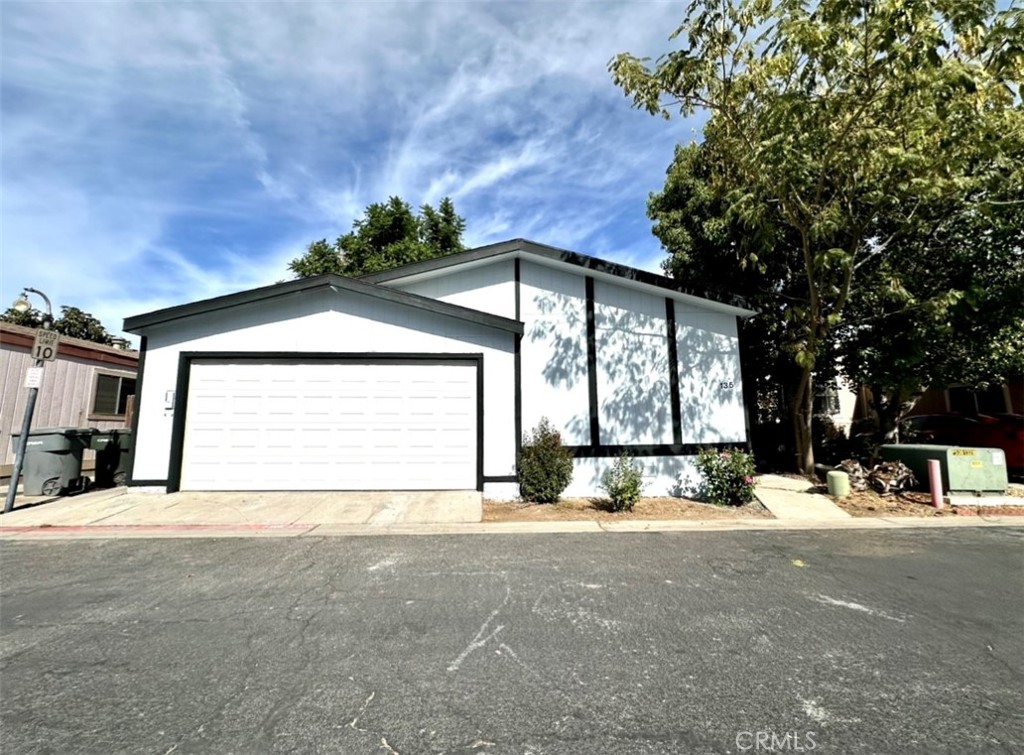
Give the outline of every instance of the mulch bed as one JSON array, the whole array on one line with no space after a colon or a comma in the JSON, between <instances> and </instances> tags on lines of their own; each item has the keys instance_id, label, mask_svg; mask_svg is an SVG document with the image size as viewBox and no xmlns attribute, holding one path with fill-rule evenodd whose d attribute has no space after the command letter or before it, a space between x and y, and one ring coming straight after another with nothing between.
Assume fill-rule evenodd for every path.
<instances>
[{"instance_id":1,"label":"mulch bed","mask_svg":"<svg viewBox=\"0 0 1024 755\"><path fill-rule=\"evenodd\" d=\"M750 518L772 518L770 513L756 500L744 506L718 506L682 498L660 497L641 498L632 511L610 512L607 500L598 498L566 498L555 504L540 504L520 502L483 501L483 522L591 521L672 520L696 520Z\"/></svg>"}]
</instances>

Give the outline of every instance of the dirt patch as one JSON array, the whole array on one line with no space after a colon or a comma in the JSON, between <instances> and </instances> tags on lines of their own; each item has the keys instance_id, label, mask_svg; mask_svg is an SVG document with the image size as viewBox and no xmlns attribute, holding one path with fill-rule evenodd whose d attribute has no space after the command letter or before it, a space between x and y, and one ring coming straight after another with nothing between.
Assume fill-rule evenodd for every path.
<instances>
[{"instance_id":1,"label":"dirt patch","mask_svg":"<svg viewBox=\"0 0 1024 755\"><path fill-rule=\"evenodd\" d=\"M932 506L930 493L914 491L899 493L883 496L872 490L851 492L847 497L839 499L828 496L835 503L852 516L859 517L886 516L939 517L981 515L1017 515L1024 516L1024 506L997 507L993 506L944 506L940 509L936 509ZM1024 489L1011 487L1006 495L1014 497L1024 497ZM816 482L817 487L816 491L827 496L827 487Z\"/></svg>"},{"instance_id":2,"label":"dirt patch","mask_svg":"<svg viewBox=\"0 0 1024 755\"><path fill-rule=\"evenodd\" d=\"M697 520L751 518L772 518L770 513L756 500L744 506L718 506L682 498L652 497L641 499L632 511L616 512L609 511L607 500L596 498L566 498L555 504L540 504L520 502L483 501L483 522L594 521L669 520Z\"/></svg>"}]
</instances>

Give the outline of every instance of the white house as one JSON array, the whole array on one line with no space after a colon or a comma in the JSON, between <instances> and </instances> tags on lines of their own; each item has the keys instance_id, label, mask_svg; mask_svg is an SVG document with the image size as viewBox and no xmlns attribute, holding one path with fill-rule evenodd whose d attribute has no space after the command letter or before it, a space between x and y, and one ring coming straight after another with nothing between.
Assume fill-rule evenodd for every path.
<instances>
[{"instance_id":1,"label":"white house","mask_svg":"<svg viewBox=\"0 0 1024 755\"><path fill-rule=\"evenodd\" d=\"M701 446L733 447L748 442L736 335L738 320L752 311L684 291L673 279L524 240L513 240L356 279L327 276L297 280L128 318L124 330L141 335L142 356L130 485L168 490L479 490L492 499L514 498L516 459L523 435L546 416L558 427L576 459L574 479L566 495L599 495L600 474L625 450L644 464L648 495L679 494L693 477L692 460Z\"/></svg>"}]
</instances>

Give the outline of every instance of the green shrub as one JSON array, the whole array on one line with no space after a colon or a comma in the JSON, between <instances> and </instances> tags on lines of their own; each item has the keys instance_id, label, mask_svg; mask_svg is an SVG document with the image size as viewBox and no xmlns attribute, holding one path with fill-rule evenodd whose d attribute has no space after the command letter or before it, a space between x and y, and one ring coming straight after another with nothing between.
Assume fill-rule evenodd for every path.
<instances>
[{"instance_id":1,"label":"green shrub","mask_svg":"<svg viewBox=\"0 0 1024 755\"><path fill-rule=\"evenodd\" d=\"M542 418L534 430L526 435L517 465L517 476L521 499L541 503L555 503L571 481L573 473L573 455L562 443L560 434L546 418Z\"/></svg>"},{"instance_id":2,"label":"green shrub","mask_svg":"<svg viewBox=\"0 0 1024 755\"><path fill-rule=\"evenodd\" d=\"M717 505L743 505L753 500L755 483L754 479L755 467L753 455L738 449L720 452L710 449L701 449L696 463L701 476L700 493L701 497Z\"/></svg>"},{"instance_id":3,"label":"green shrub","mask_svg":"<svg viewBox=\"0 0 1024 755\"><path fill-rule=\"evenodd\" d=\"M614 465L603 473L600 485L609 497L612 511L632 510L641 497L643 487L642 470L639 466L634 464L631 456L624 452L616 461Z\"/></svg>"}]
</instances>

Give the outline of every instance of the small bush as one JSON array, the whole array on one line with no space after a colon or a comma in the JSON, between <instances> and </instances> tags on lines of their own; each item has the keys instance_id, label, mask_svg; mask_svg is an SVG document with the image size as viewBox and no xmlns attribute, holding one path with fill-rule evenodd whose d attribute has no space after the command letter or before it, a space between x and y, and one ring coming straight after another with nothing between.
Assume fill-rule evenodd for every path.
<instances>
[{"instance_id":1,"label":"small bush","mask_svg":"<svg viewBox=\"0 0 1024 755\"><path fill-rule=\"evenodd\" d=\"M602 489L607 493L611 504L610 509L615 512L632 510L641 497L643 487L642 470L639 466L635 465L631 456L627 453L623 453L616 461L614 465L603 473L600 484Z\"/></svg>"},{"instance_id":2,"label":"small bush","mask_svg":"<svg viewBox=\"0 0 1024 755\"><path fill-rule=\"evenodd\" d=\"M517 475L521 499L541 503L556 503L571 481L573 473L573 460L572 453L564 447L559 433L546 418L542 418L539 424L524 438L523 447L518 460Z\"/></svg>"},{"instance_id":3,"label":"small bush","mask_svg":"<svg viewBox=\"0 0 1024 755\"><path fill-rule=\"evenodd\" d=\"M701 449L696 463L702 478L700 493L703 498L715 504L737 506L747 504L753 499L755 483L754 478L755 469L754 456L738 449L720 452L709 449Z\"/></svg>"}]
</instances>

